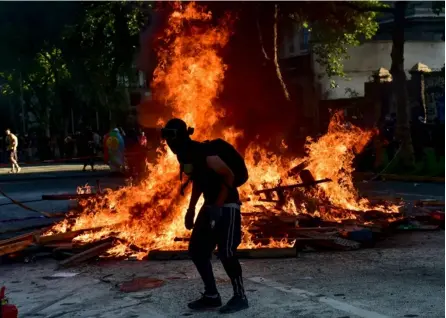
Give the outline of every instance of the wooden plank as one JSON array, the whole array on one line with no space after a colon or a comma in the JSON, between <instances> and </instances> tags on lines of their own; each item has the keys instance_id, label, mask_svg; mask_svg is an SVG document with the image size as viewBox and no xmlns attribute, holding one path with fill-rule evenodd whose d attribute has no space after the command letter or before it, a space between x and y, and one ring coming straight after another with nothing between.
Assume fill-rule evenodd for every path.
<instances>
[{"instance_id":1,"label":"wooden plank","mask_svg":"<svg viewBox=\"0 0 446 318\"><path fill-rule=\"evenodd\" d=\"M14 237L12 237L12 238L0 241L0 247L3 246L8 245L12 243L23 242L29 242L33 243L34 241L34 237L40 233L40 231L34 231L29 233L28 233Z\"/></svg>"},{"instance_id":2,"label":"wooden plank","mask_svg":"<svg viewBox=\"0 0 446 318\"><path fill-rule=\"evenodd\" d=\"M419 200L414 202L416 206L429 207L443 207L445 206L445 202L444 201L434 200Z\"/></svg>"},{"instance_id":3,"label":"wooden plank","mask_svg":"<svg viewBox=\"0 0 446 318\"><path fill-rule=\"evenodd\" d=\"M320 247L325 249L338 250L344 250L342 251L351 250L355 250L360 248L361 244L357 242L335 236L331 236L325 235L306 233L302 233L302 237L303 236L311 238L318 239L310 244L315 247Z\"/></svg>"},{"instance_id":4,"label":"wooden plank","mask_svg":"<svg viewBox=\"0 0 446 318\"><path fill-rule=\"evenodd\" d=\"M299 164L291 169L287 172L288 177L295 176L297 175L304 169L308 166L309 162L307 159L306 161L304 161Z\"/></svg>"},{"instance_id":5,"label":"wooden plank","mask_svg":"<svg viewBox=\"0 0 446 318\"><path fill-rule=\"evenodd\" d=\"M30 240L26 241L21 241L13 243L6 245L0 246L0 256L1 256L18 252L19 251L23 250L32 244L32 241L28 241Z\"/></svg>"},{"instance_id":6,"label":"wooden plank","mask_svg":"<svg viewBox=\"0 0 446 318\"><path fill-rule=\"evenodd\" d=\"M77 236L85 232L90 232L99 231L105 227L102 226L98 226L98 227L82 229L74 231L70 231L68 232L45 236L40 236L40 237L36 239L36 242L40 244L46 244L63 241L70 241L76 237ZM126 222L121 222L123 223L117 223L108 227L111 227L118 226L119 224L123 224Z\"/></svg>"},{"instance_id":7,"label":"wooden plank","mask_svg":"<svg viewBox=\"0 0 446 318\"><path fill-rule=\"evenodd\" d=\"M80 194L71 194L65 193L67 194L58 194L42 195L42 200L68 200L83 199L90 198L98 195L96 194L98 193Z\"/></svg>"},{"instance_id":8,"label":"wooden plank","mask_svg":"<svg viewBox=\"0 0 446 318\"><path fill-rule=\"evenodd\" d=\"M326 179L316 180L314 182L308 183L302 183L290 185L282 186L254 191L254 194L258 195L262 193L268 193L276 191L290 190L296 188L302 187L306 187L322 183L331 182L332 180L327 178Z\"/></svg>"},{"instance_id":9,"label":"wooden plank","mask_svg":"<svg viewBox=\"0 0 446 318\"><path fill-rule=\"evenodd\" d=\"M78 254L74 255L71 257L59 263L59 267L69 267L91 259L98 256L102 254L112 247L115 243L111 240L102 243L92 248Z\"/></svg>"},{"instance_id":10,"label":"wooden plank","mask_svg":"<svg viewBox=\"0 0 446 318\"><path fill-rule=\"evenodd\" d=\"M56 242L65 241L70 241L87 230L79 230L75 231L71 231L63 233L53 234L55 235L42 236L38 237L36 241L39 244L44 245Z\"/></svg>"},{"instance_id":11,"label":"wooden plank","mask_svg":"<svg viewBox=\"0 0 446 318\"><path fill-rule=\"evenodd\" d=\"M44 246L49 248L53 248L59 250L71 250L75 247L72 242L56 242L58 243L45 244Z\"/></svg>"}]
</instances>

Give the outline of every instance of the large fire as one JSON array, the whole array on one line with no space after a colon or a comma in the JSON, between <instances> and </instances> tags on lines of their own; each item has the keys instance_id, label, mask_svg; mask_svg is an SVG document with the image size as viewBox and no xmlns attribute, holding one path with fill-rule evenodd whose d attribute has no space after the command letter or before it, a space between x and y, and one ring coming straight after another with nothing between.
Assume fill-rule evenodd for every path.
<instances>
[{"instance_id":1,"label":"large fire","mask_svg":"<svg viewBox=\"0 0 446 318\"><path fill-rule=\"evenodd\" d=\"M154 97L172 110L172 115L183 119L195 129L194 137L199 140L221 137L235 145L243 132L230 127L219 127L219 121L224 115L224 111L214 106L215 99L221 90L226 66L218 53L229 41L231 22L229 15L216 26L211 26L212 14L193 3L183 7L179 3L170 17L163 38L167 44L158 53L159 64L155 71L153 87ZM149 166L149 177L140 184L108 192L101 197L82 202L83 211L74 217L70 217L56 225L47 234L94 228L99 230L90 231L76 237L76 241L89 242L101 239L112 235L120 239L122 243L112 248L108 253L115 256L134 254L128 246L137 246L141 256L154 249L174 250L186 248L185 243L173 241L175 237L186 237L190 235L184 227L184 217L188 202L188 194L180 196L179 168L176 158L164 145L158 151L159 155L157 161ZM330 125L328 133L315 141L307 140L307 158L292 159L268 152L256 143L251 144L244 153L250 176L249 181L239 190L244 202L242 211L262 213L266 209L274 211L274 204L260 201L253 191L261 189L300 182L299 176L289 177L287 173L293 167L304 160L308 160L308 167L316 179L329 178L334 182L322 184L316 190L300 193L308 200L313 200L342 209L359 211L372 208L367 200L359 198L352 181L352 160L373 134L355 127L342 124L335 116ZM282 211L290 214L309 213L316 214L326 219L354 218L355 214L337 215L317 207L312 211L307 211L306 205L300 203L289 196ZM244 239L241 247L248 248L256 247L247 230L249 223L244 225ZM271 240L268 246L289 246L289 242ZM163 123L167 118L160 118L159 123Z\"/></svg>"}]
</instances>

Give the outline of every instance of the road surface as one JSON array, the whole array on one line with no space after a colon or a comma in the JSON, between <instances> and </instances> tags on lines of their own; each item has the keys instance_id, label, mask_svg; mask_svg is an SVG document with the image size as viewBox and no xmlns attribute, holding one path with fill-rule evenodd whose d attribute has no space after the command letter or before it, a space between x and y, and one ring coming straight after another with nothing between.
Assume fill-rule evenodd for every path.
<instances>
[{"instance_id":1,"label":"road surface","mask_svg":"<svg viewBox=\"0 0 446 318\"><path fill-rule=\"evenodd\" d=\"M350 252L303 253L294 259L252 260L242 260L245 285L251 308L230 317L269 317L340 318L424 317L428 318L445 317L444 268L444 231L431 232L413 232L396 235L373 248ZM216 312L194 313L187 310L186 303L199 296L202 289L200 280L191 261L150 262L146 261L106 261L93 265L85 265L69 270L56 270L57 262L50 259L39 259L36 263L4 265L0 267L0 280L7 288L7 294L11 302L19 306L19 317L83 317L111 318L118 317L215 317L219 316ZM0 188L16 200L30 200L40 198L42 194L74 192L77 186L88 183L94 185L98 177L88 173L76 179L62 171L57 173L57 179L23 180L0 179ZM410 201L430 196L444 200L444 184L419 184L388 182L358 183L360 191L401 195ZM158 288L134 293L119 292L119 285L136 277L150 277L164 280L164 285ZM12 205L0 207L0 231L13 228L20 222L42 222L42 220L6 221L12 218L23 218L36 215ZM215 260L214 265L219 286L224 302L231 296L231 286L219 262ZM28 205L42 210L57 212L68 208L68 201L32 203ZM104 185L117 186L122 180L100 178ZM66 272L74 273L74 277L56 278L52 275ZM9 200L0 197L0 205Z\"/></svg>"},{"instance_id":2,"label":"road surface","mask_svg":"<svg viewBox=\"0 0 446 318\"><path fill-rule=\"evenodd\" d=\"M393 238L377 248L348 252L304 253L297 258L280 260L242 260L246 292L251 306L248 310L235 314L230 317L256 317L353 318L414 317L437 318L444 317L445 296L444 291L444 231L427 233L410 233ZM10 300L19 306L20 317L80 317L112 318L119 317L180 317L184 316L205 317L220 317L217 312L194 313L187 309L187 303L197 297L202 290L201 282L191 261L148 262L112 261L65 270L56 270L57 262L50 260L39 260L34 264L9 265L6 270L0 271L0 279L7 287ZM119 292L119 285L136 277L148 277L164 280L163 287L132 293ZM232 289L221 265L215 260L214 265L219 288L224 301L229 299ZM50 276L65 272L78 274L74 277L58 278Z\"/></svg>"}]
</instances>

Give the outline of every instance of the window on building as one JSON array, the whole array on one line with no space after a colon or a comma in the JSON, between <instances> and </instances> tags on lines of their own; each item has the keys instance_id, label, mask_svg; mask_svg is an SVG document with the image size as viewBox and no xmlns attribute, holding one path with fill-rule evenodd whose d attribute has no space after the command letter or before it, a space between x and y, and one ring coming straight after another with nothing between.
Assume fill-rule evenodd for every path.
<instances>
[{"instance_id":1,"label":"window on building","mask_svg":"<svg viewBox=\"0 0 446 318\"><path fill-rule=\"evenodd\" d=\"M300 41L299 46L301 53L308 52L309 46L309 36L310 34L308 29L306 28L301 28L300 33L300 37L299 35Z\"/></svg>"},{"instance_id":2,"label":"window on building","mask_svg":"<svg viewBox=\"0 0 446 318\"><path fill-rule=\"evenodd\" d=\"M292 41L289 41L288 46L288 52L291 54L295 53L295 48L294 41L290 40Z\"/></svg>"},{"instance_id":3,"label":"window on building","mask_svg":"<svg viewBox=\"0 0 446 318\"><path fill-rule=\"evenodd\" d=\"M140 104L141 102L141 96L140 92L131 92L130 95L130 105L132 106L136 106Z\"/></svg>"}]
</instances>

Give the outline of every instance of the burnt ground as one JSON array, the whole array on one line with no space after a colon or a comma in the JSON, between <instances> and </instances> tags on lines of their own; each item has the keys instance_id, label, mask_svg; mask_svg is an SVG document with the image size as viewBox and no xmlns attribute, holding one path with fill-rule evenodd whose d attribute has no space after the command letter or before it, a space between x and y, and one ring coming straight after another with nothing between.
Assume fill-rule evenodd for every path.
<instances>
[{"instance_id":1,"label":"burnt ground","mask_svg":"<svg viewBox=\"0 0 446 318\"><path fill-rule=\"evenodd\" d=\"M319 318L364 317L368 318L389 317L444 317L445 312L444 275L444 231L430 232L409 232L396 235L380 243L374 248L348 252L323 252L301 253L296 259L242 260L247 293L251 307L245 311L231 316L236 317L292 317ZM197 297L203 288L191 261L108 261L77 267L67 270L57 270L57 261L50 259L39 259L34 263L19 263L0 266L0 286L5 284L10 301L19 307L19 317L177 317L185 316L204 317L217 317L217 312L193 313L186 308L187 302ZM38 180L11 180L10 176L0 175L0 189L19 200L31 200L46 194L75 191L76 186L87 183L94 184L100 176L87 174L75 177L61 171L59 176L64 178ZM383 182L358 183L361 190L378 194L396 194L410 200L430 197L444 200L444 185ZM0 231L23 225L43 221L36 219L8 222L12 218L23 218L36 215L13 206L0 206ZM136 277L150 277L164 280L164 285L158 288L132 293L119 292L119 285ZM227 300L231 293L230 284L220 264L216 260L214 266L223 300ZM68 201L29 204L36 208L57 212L67 208ZM51 276L63 272L75 273L75 277L57 278ZM118 185L121 181L112 179L102 179L103 184ZM6 198L0 197L0 204L7 202Z\"/></svg>"}]
</instances>

